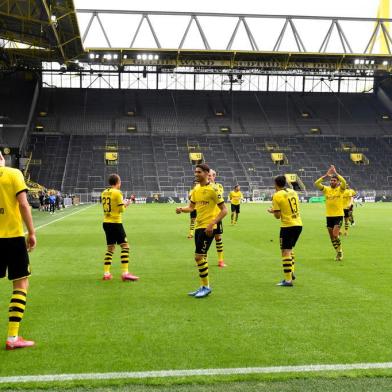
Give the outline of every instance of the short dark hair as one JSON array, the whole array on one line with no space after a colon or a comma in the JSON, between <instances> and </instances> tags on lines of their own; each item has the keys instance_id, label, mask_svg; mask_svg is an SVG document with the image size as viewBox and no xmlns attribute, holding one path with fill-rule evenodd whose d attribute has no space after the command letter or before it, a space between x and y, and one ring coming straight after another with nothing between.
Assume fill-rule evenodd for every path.
<instances>
[{"instance_id":1,"label":"short dark hair","mask_svg":"<svg viewBox=\"0 0 392 392\"><path fill-rule=\"evenodd\" d=\"M117 184L120 180L120 178L118 174L112 174L108 177L108 181L109 185L113 186Z\"/></svg>"},{"instance_id":2,"label":"short dark hair","mask_svg":"<svg viewBox=\"0 0 392 392\"><path fill-rule=\"evenodd\" d=\"M240 186L241 185L237 184L234 186L234 189Z\"/></svg>"},{"instance_id":3,"label":"short dark hair","mask_svg":"<svg viewBox=\"0 0 392 392\"><path fill-rule=\"evenodd\" d=\"M284 188L286 186L287 182L286 177L284 175L280 175L276 177L275 177L274 181L277 186L281 188Z\"/></svg>"},{"instance_id":4,"label":"short dark hair","mask_svg":"<svg viewBox=\"0 0 392 392\"><path fill-rule=\"evenodd\" d=\"M338 176L334 174L335 175L333 175L330 177L338 180Z\"/></svg>"},{"instance_id":5,"label":"short dark hair","mask_svg":"<svg viewBox=\"0 0 392 392\"><path fill-rule=\"evenodd\" d=\"M197 164L195 168L199 168L203 171L208 173L210 170L209 166L207 164L203 163L201 164Z\"/></svg>"}]
</instances>

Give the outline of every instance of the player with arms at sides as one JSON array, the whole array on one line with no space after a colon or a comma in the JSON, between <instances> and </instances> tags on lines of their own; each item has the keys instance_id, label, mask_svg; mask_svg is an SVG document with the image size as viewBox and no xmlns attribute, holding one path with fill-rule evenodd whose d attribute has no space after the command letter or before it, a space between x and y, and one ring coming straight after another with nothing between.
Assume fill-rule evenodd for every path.
<instances>
[{"instance_id":1,"label":"player with arms at sides","mask_svg":"<svg viewBox=\"0 0 392 392\"><path fill-rule=\"evenodd\" d=\"M190 224L189 233L187 238L190 239L192 239L194 235L195 223L197 214L196 210L195 210L190 213ZM188 199L190 202L191 198L191 197L195 187L198 185L197 181L194 181L190 190L188 194Z\"/></svg>"},{"instance_id":2,"label":"player with arms at sides","mask_svg":"<svg viewBox=\"0 0 392 392\"><path fill-rule=\"evenodd\" d=\"M104 190L101 195L101 199L104 215L103 228L106 236L107 248L104 260L104 273L103 280L111 280L112 278L110 271L113 256L115 249L115 245L118 244L121 249L121 277L123 281L135 281L139 279L138 277L133 275L128 271L129 259L129 246L124 228L122 224L122 214L131 202L128 199L124 200L120 190L121 186L121 180L118 174L111 174L108 179L110 187Z\"/></svg>"},{"instance_id":3,"label":"player with arms at sides","mask_svg":"<svg viewBox=\"0 0 392 392\"><path fill-rule=\"evenodd\" d=\"M302 231L302 222L300 214L299 201L297 192L287 186L286 176L282 175L277 177L274 179L275 191L272 200L272 207L267 211L272 214L273 214L275 218L281 220L280 239L280 244L284 277L284 279L276 285L281 286L292 287L295 279L295 271L294 248Z\"/></svg>"},{"instance_id":4,"label":"player with arms at sides","mask_svg":"<svg viewBox=\"0 0 392 392\"><path fill-rule=\"evenodd\" d=\"M8 275L8 279L12 281L13 289L8 312L9 319L8 326L8 337L6 343L6 350L10 350L34 346L35 342L33 341L24 340L19 334L20 323L23 317L26 305L27 297L27 292L29 284L28 278L31 274L28 253L34 249L36 245L35 229L34 229L30 206L27 199L27 187L25 183L23 175L18 169L5 167L5 161L0 151L0 279ZM24 234L23 223L24 221L28 233L26 239Z\"/></svg>"},{"instance_id":5,"label":"player with arms at sides","mask_svg":"<svg viewBox=\"0 0 392 392\"><path fill-rule=\"evenodd\" d=\"M219 190L219 188L209 182L208 177L210 169L208 165L204 164L198 164L195 168L195 177L199 184L193 191L189 205L186 207L180 207L176 208L176 214L189 213L196 209L197 213L195 232L195 260L197 264L201 281L201 286L196 290L187 294L196 298L203 298L208 296L212 290L209 286L207 252L214 238L214 231L217 227L217 225L227 214L227 209L224 203L223 197ZM217 205L220 210L218 215L215 214L215 208Z\"/></svg>"},{"instance_id":6,"label":"player with arms at sides","mask_svg":"<svg viewBox=\"0 0 392 392\"><path fill-rule=\"evenodd\" d=\"M224 261L223 244L222 236L223 232L223 224L221 220L217 225L217 229L213 232L215 233L214 237L215 237L216 248L218 257L218 267L222 268L227 266L226 265ZM216 177L216 171L212 169L210 169L209 175L209 179L210 183L218 187L219 191L222 195L223 198L224 196L224 190L223 186L219 183L215 183ZM215 210L217 215L219 214L220 210L218 206L216 206Z\"/></svg>"},{"instance_id":7,"label":"player with arms at sides","mask_svg":"<svg viewBox=\"0 0 392 392\"><path fill-rule=\"evenodd\" d=\"M348 235L349 223L353 224L351 223L355 220L353 220L353 212L354 196L356 195L356 191L348 186L348 184L346 184L346 190L344 191L343 198L344 216L345 228L343 233L346 237Z\"/></svg>"},{"instance_id":8,"label":"player with arms at sides","mask_svg":"<svg viewBox=\"0 0 392 392\"><path fill-rule=\"evenodd\" d=\"M240 187L239 185L235 185L234 189L229 194L229 199L231 203L231 224L234 225L236 224L238 220L238 216L240 212L240 208L241 200L243 199L243 195L241 191L240 192Z\"/></svg>"},{"instance_id":9,"label":"player with arms at sides","mask_svg":"<svg viewBox=\"0 0 392 392\"><path fill-rule=\"evenodd\" d=\"M339 237L341 224L342 224L344 212L343 209L343 195L346 188L346 182L344 178L337 173L335 167L331 165L326 174L314 182L315 186L325 195L326 203L326 220L328 232L333 246L336 252L335 260L340 262L343 258L343 252L340 238ZM330 185L328 186L321 184L328 177L330 177Z\"/></svg>"}]
</instances>

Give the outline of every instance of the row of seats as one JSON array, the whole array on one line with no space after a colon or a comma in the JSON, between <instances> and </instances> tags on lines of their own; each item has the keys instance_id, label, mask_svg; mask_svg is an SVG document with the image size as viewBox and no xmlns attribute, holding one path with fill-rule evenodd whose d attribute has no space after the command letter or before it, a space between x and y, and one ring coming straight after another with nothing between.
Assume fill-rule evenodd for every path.
<instances>
[{"instance_id":1,"label":"row of seats","mask_svg":"<svg viewBox=\"0 0 392 392\"><path fill-rule=\"evenodd\" d=\"M390 121L382 119L382 115L389 112L373 94L352 94L255 92L231 92L126 90L112 91L89 89L80 90L72 89L53 89L43 88L37 106L37 111L48 113L46 117L36 117L36 125L43 125L45 131L75 134L105 134L110 133L125 134L129 125L135 127L140 134L200 134L219 134L222 127L229 127L232 134L267 135L308 135L311 128L319 127L323 135L354 136L366 136L370 133L375 136L392 135L392 125Z\"/></svg>"},{"instance_id":2,"label":"row of seats","mask_svg":"<svg viewBox=\"0 0 392 392\"><path fill-rule=\"evenodd\" d=\"M308 190L313 190L313 181L324 173L331 163L346 177L353 187L364 190L371 189L392 189L392 169L390 165L390 156L392 149L392 138L360 137L345 138L313 136L281 137L245 136L238 137L226 136L184 136L101 135L66 135L40 134L36 133L31 135L29 148L32 152L34 160L41 160L41 165L31 165L31 178L45 185L68 192L80 192L101 191L106 185L106 179L111 172L118 172L123 179L123 189L128 192L147 194L161 192L183 194L191 186L193 179L193 168L189 159L188 145L198 146L204 154L205 161L218 172L218 180L228 189L239 183L245 192L251 192L255 189L272 188L272 178L283 173L295 173L299 175ZM361 150L370 161L370 165L355 165L350 158L350 153L342 151L342 142L354 146ZM107 167L104 156L106 145L117 146L118 156L118 165ZM284 165L275 165L271 159L269 146L278 146L286 155L288 162Z\"/></svg>"}]
</instances>

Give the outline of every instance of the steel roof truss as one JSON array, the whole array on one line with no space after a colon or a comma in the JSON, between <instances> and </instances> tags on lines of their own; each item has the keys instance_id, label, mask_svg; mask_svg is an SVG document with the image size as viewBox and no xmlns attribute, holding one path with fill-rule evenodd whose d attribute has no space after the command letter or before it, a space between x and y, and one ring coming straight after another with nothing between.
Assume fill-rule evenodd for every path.
<instances>
[{"instance_id":1,"label":"steel roof truss","mask_svg":"<svg viewBox=\"0 0 392 392\"><path fill-rule=\"evenodd\" d=\"M150 30L152 34L154 39L157 46L157 48L161 49L161 45L158 38L156 33L154 29L150 19L149 20L148 14L143 14L140 20L137 28L133 37L132 41L130 45L130 48L133 48L135 42L140 31L142 25L145 19L146 19Z\"/></svg>"},{"instance_id":2,"label":"steel roof truss","mask_svg":"<svg viewBox=\"0 0 392 392\"><path fill-rule=\"evenodd\" d=\"M391 54L390 43L392 43L391 37L386 26L385 27L384 22L381 22L381 26L384 36L385 41L388 51L389 54Z\"/></svg>"},{"instance_id":3,"label":"steel roof truss","mask_svg":"<svg viewBox=\"0 0 392 392\"><path fill-rule=\"evenodd\" d=\"M371 37L367 46L364 52L364 54L369 53L370 55L373 51L374 46L380 29L380 21L377 21L376 25Z\"/></svg>"},{"instance_id":4,"label":"steel roof truss","mask_svg":"<svg viewBox=\"0 0 392 392\"><path fill-rule=\"evenodd\" d=\"M89 33L92 23L94 19L97 14L95 11L94 14L93 12L87 26L82 38L82 43L84 43L88 33Z\"/></svg>"},{"instance_id":5,"label":"steel roof truss","mask_svg":"<svg viewBox=\"0 0 392 392\"><path fill-rule=\"evenodd\" d=\"M292 19L290 18L289 17L289 22L296 41L299 52L306 52L306 49L296 28L294 23Z\"/></svg>"},{"instance_id":6,"label":"steel roof truss","mask_svg":"<svg viewBox=\"0 0 392 392\"><path fill-rule=\"evenodd\" d=\"M182 38L178 49L182 49L183 46L193 21L195 21L197 27L201 37L206 50L210 50L211 49L207 39L198 19L196 15L191 15L190 19L184 34Z\"/></svg>"},{"instance_id":7,"label":"steel roof truss","mask_svg":"<svg viewBox=\"0 0 392 392\"><path fill-rule=\"evenodd\" d=\"M96 17L99 23L106 40L109 47L110 48L112 47L106 32L99 16L99 14L97 14Z\"/></svg>"},{"instance_id":8,"label":"steel roof truss","mask_svg":"<svg viewBox=\"0 0 392 392\"><path fill-rule=\"evenodd\" d=\"M335 23L342 45L344 52L347 53L347 51L346 47L349 49L350 53L354 53L353 52L349 43L339 22L340 21L336 20Z\"/></svg>"},{"instance_id":9,"label":"steel roof truss","mask_svg":"<svg viewBox=\"0 0 392 392\"><path fill-rule=\"evenodd\" d=\"M286 18L284 25L282 29L274 46L273 51L278 51L280 47L282 41L288 24L288 18Z\"/></svg>"}]
</instances>

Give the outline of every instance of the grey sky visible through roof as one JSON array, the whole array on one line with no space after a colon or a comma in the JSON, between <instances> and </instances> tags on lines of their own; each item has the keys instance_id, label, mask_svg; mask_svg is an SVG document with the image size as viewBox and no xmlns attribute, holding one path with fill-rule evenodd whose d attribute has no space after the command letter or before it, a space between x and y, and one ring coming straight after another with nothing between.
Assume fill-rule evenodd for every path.
<instances>
[{"instance_id":1,"label":"grey sky visible through roof","mask_svg":"<svg viewBox=\"0 0 392 392\"><path fill-rule=\"evenodd\" d=\"M173 0L168 1L148 0L140 1L118 0L74 0L76 9L100 9L150 11L201 12L243 14L294 15L376 18L379 0L295 0L257 1L253 0L223 1L200 0L196 2ZM128 15L100 14L100 19L112 47L129 48L142 15ZM177 48L189 22L189 16L160 16L154 15L150 18L162 48ZM225 49L239 19L233 18L200 17L199 21L213 49ZM247 22L261 50L272 50L285 21L277 19L260 22L256 19L248 19ZM307 51L318 52L323 38L331 25L331 21L321 21L308 20L294 23L303 40ZM355 53L362 53L374 29L374 22L368 22L358 25L352 22L340 22ZM84 47L107 47L107 41L97 18L92 22L84 43ZM157 48L147 21L141 26L133 47L140 48ZM195 23L192 23L182 49L204 49L202 39ZM244 26L240 27L232 48L236 50L250 50L250 44ZM327 52L343 52L337 31L334 31ZM279 50L296 50L296 45L293 35L286 34ZM78 19L82 37L86 30L92 15L78 13Z\"/></svg>"}]
</instances>

